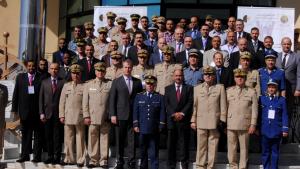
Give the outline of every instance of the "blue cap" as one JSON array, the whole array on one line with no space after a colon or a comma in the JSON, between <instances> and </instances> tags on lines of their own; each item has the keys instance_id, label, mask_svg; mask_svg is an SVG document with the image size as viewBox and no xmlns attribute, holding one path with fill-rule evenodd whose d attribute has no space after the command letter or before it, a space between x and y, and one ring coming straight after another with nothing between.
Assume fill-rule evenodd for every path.
<instances>
[{"instance_id":1,"label":"blue cap","mask_svg":"<svg viewBox=\"0 0 300 169\"><path fill-rule=\"evenodd\" d=\"M270 78L267 84L268 85L274 85L278 86L278 84L275 80L271 79Z\"/></svg>"},{"instance_id":2,"label":"blue cap","mask_svg":"<svg viewBox=\"0 0 300 169\"><path fill-rule=\"evenodd\" d=\"M275 51L271 50L267 50L265 53L265 59L270 58L275 58L276 60L277 56L277 53Z\"/></svg>"},{"instance_id":3,"label":"blue cap","mask_svg":"<svg viewBox=\"0 0 300 169\"><path fill-rule=\"evenodd\" d=\"M152 23L150 24L149 25L148 30L158 30L158 26L156 24Z\"/></svg>"}]
</instances>

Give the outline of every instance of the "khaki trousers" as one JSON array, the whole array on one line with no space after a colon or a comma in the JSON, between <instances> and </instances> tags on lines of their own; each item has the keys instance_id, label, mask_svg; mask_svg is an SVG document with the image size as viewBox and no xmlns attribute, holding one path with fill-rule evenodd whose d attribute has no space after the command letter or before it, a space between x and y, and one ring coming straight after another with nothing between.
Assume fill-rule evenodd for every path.
<instances>
[{"instance_id":1,"label":"khaki trousers","mask_svg":"<svg viewBox=\"0 0 300 169\"><path fill-rule=\"evenodd\" d=\"M245 169L247 168L248 158L248 151L249 139L249 135L247 130L227 130L228 144L228 157L229 165L231 169ZM239 143L240 149L240 160L238 165L237 156L237 147Z\"/></svg>"},{"instance_id":2,"label":"khaki trousers","mask_svg":"<svg viewBox=\"0 0 300 169\"><path fill-rule=\"evenodd\" d=\"M207 130L209 129L197 129L197 147L196 164L196 168L199 169L213 169L216 157L218 145L220 135L217 129Z\"/></svg>"},{"instance_id":3,"label":"khaki trousers","mask_svg":"<svg viewBox=\"0 0 300 169\"><path fill-rule=\"evenodd\" d=\"M100 166L103 165L107 165L108 161L109 143L109 137L108 139L110 128L110 124L106 122L102 123L104 124L98 125L92 125L92 123L89 127L88 149L88 153L90 158L90 164L97 165L99 161Z\"/></svg>"},{"instance_id":4,"label":"khaki trousers","mask_svg":"<svg viewBox=\"0 0 300 169\"><path fill-rule=\"evenodd\" d=\"M64 128L65 135L64 144L65 159L64 160L65 163L71 163L84 164L86 153L85 136L85 130L83 122L78 125L65 125ZM75 152L76 154L76 162L75 159ZM76 146L76 151L75 149Z\"/></svg>"}]
</instances>

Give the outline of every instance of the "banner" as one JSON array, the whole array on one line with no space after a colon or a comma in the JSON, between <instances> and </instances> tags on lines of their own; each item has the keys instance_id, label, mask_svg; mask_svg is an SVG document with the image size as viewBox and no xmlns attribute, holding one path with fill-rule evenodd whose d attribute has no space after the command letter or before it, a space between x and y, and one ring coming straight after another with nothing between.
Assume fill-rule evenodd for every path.
<instances>
[{"instance_id":1,"label":"banner","mask_svg":"<svg viewBox=\"0 0 300 169\"><path fill-rule=\"evenodd\" d=\"M274 41L273 47L276 51L280 52L282 51L281 46L281 39L284 37L289 37L294 45L294 27L295 13L295 9L293 8L268 7L240 7L239 5L237 12L237 17L244 20L245 24L245 31L250 33L251 28L255 27L259 28L260 32L259 38L262 42L265 36L272 36ZM292 48L293 50L293 45Z\"/></svg>"},{"instance_id":2,"label":"banner","mask_svg":"<svg viewBox=\"0 0 300 169\"><path fill-rule=\"evenodd\" d=\"M94 17L93 21L95 25L95 29L94 34L95 36L99 36L98 35L97 29L100 27L103 27L107 25L107 20L106 13L112 11L110 12L114 12L117 16L117 18L119 17L123 17L127 19L127 25L126 29L130 28L131 26L131 20L130 15L133 14L138 14L142 17L143 16L147 16L147 7L145 6L95 6L94 9ZM117 25L117 23L114 24Z\"/></svg>"}]
</instances>

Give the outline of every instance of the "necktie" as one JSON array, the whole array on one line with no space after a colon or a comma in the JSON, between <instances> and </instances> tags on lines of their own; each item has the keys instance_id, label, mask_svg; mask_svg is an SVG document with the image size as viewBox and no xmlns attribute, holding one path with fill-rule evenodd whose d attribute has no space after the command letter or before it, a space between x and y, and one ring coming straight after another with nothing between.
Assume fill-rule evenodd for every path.
<instances>
[{"instance_id":1,"label":"necktie","mask_svg":"<svg viewBox=\"0 0 300 169\"><path fill-rule=\"evenodd\" d=\"M257 41L254 41L253 45L254 47L255 52L257 52L258 45L257 47Z\"/></svg>"},{"instance_id":2,"label":"necktie","mask_svg":"<svg viewBox=\"0 0 300 169\"><path fill-rule=\"evenodd\" d=\"M178 41L176 48L176 53L179 53L180 51L180 47L181 43L179 42Z\"/></svg>"},{"instance_id":3,"label":"necktie","mask_svg":"<svg viewBox=\"0 0 300 169\"><path fill-rule=\"evenodd\" d=\"M150 40L151 44L152 48L153 47L154 41L152 40Z\"/></svg>"},{"instance_id":4,"label":"necktie","mask_svg":"<svg viewBox=\"0 0 300 169\"><path fill-rule=\"evenodd\" d=\"M30 74L29 77L29 85L32 86L33 79L33 75Z\"/></svg>"},{"instance_id":5,"label":"necktie","mask_svg":"<svg viewBox=\"0 0 300 169\"><path fill-rule=\"evenodd\" d=\"M241 32L238 32L238 39L241 38Z\"/></svg>"},{"instance_id":6,"label":"necktie","mask_svg":"<svg viewBox=\"0 0 300 169\"><path fill-rule=\"evenodd\" d=\"M126 47L127 46L123 45L122 53L125 57L126 53Z\"/></svg>"},{"instance_id":7,"label":"necktie","mask_svg":"<svg viewBox=\"0 0 300 169\"><path fill-rule=\"evenodd\" d=\"M282 69L285 69L286 62L286 58L287 54L284 54L284 57L282 61Z\"/></svg>"},{"instance_id":8,"label":"necktie","mask_svg":"<svg viewBox=\"0 0 300 169\"><path fill-rule=\"evenodd\" d=\"M149 92L148 95L148 99L151 99L152 94Z\"/></svg>"},{"instance_id":9,"label":"necktie","mask_svg":"<svg viewBox=\"0 0 300 169\"><path fill-rule=\"evenodd\" d=\"M221 70L220 68L218 69L217 70L217 84L221 83L220 82Z\"/></svg>"},{"instance_id":10,"label":"necktie","mask_svg":"<svg viewBox=\"0 0 300 169\"><path fill-rule=\"evenodd\" d=\"M52 79L52 91L54 94L57 89L57 84L56 79Z\"/></svg>"},{"instance_id":11,"label":"necktie","mask_svg":"<svg viewBox=\"0 0 300 169\"><path fill-rule=\"evenodd\" d=\"M126 82L128 89L130 95L132 91L131 92L131 87L130 78L128 78L127 77Z\"/></svg>"},{"instance_id":12,"label":"necktie","mask_svg":"<svg viewBox=\"0 0 300 169\"><path fill-rule=\"evenodd\" d=\"M90 59L86 60L88 61L88 72L90 72L91 68L91 63Z\"/></svg>"},{"instance_id":13,"label":"necktie","mask_svg":"<svg viewBox=\"0 0 300 169\"><path fill-rule=\"evenodd\" d=\"M176 96L178 103L180 100L181 95L180 90L180 86L179 85L175 88L177 88L176 91Z\"/></svg>"},{"instance_id":14,"label":"necktie","mask_svg":"<svg viewBox=\"0 0 300 169\"><path fill-rule=\"evenodd\" d=\"M163 55L160 51L160 59L162 63L163 61Z\"/></svg>"},{"instance_id":15,"label":"necktie","mask_svg":"<svg viewBox=\"0 0 300 169\"><path fill-rule=\"evenodd\" d=\"M194 38L195 40L195 33L196 35L195 30L192 30L191 36L193 40Z\"/></svg>"},{"instance_id":16,"label":"necktie","mask_svg":"<svg viewBox=\"0 0 300 169\"><path fill-rule=\"evenodd\" d=\"M207 40L208 39L204 38L202 39L203 47L204 51L206 47L206 42Z\"/></svg>"}]
</instances>

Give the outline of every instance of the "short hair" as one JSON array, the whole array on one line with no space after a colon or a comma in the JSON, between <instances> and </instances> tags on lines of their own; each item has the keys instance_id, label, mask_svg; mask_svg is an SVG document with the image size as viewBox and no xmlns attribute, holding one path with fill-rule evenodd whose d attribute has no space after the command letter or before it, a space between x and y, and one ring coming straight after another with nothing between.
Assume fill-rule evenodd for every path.
<instances>
[{"instance_id":1,"label":"short hair","mask_svg":"<svg viewBox=\"0 0 300 169\"><path fill-rule=\"evenodd\" d=\"M80 25L76 25L73 30L75 30L75 28L77 28L81 30L82 28L82 26Z\"/></svg>"},{"instance_id":2,"label":"short hair","mask_svg":"<svg viewBox=\"0 0 300 169\"><path fill-rule=\"evenodd\" d=\"M217 36L213 36L212 39L218 38L221 42L221 40L220 36L216 35Z\"/></svg>"},{"instance_id":3,"label":"short hair","mask_svg":"<svg viewBox=\"0 0 300 169\"><path fill-rule=\"evenodd\" d=\"M211 27L207 24L202 24L200 29L202 29L203 26Z\"/></svg>"},{"instance_id":4,"label":"short hair","mask_svg":"<svg viewBox=\"0 0 300 169\"><path fill-rule=\"evenodd\" d=\"M94 48L94 45L92 43L88 43L85 45L85 49L87 46L90 46Z\"/></svg>"},{"instance_id":5,"label":"short hair","mask_svg":"<svg viewBox=\"0 0 300 169\"><path fill-rule=\"evenodd\" d=\"M249 32L255 31L253 30L258 31L260 30L256 27L251 28L251 31Z\"/></svg>"},{"instance_id":6,"label":"short hair","mask_svg":"<svg viewBox=\"0 0 300 169\"><path fill-rule=\"evenodd\" d=\"M145 19L148 21L149 21L149 18L146 16L142 16L140 19L140 20Z\"/></svg>"},{"instance_id":7,"label":"short hair","mask_svg":"<svg viewBox=\"0 0 300 169\"><path fill-rule=\"evenodd\" d=\"M25 66L29 65L28 64L28 63L32 62L30 63L34 63L34 65L36 65L34 60L32 59L28 59L30 60L25 60L24 63Z\"/></svg>"},{"instance_id":8,"label":"short hair","mask_svg":"<svg viewBox=\"0 0 300 169\"><path fill-rule=\"evenodd\" d=\"M126 63L130 65L132 66L130 67L133 67L133 63L132 60L128 59L125 59L122 63L122 64Z\"/></svg>"},{"instance_id":9,"label":"short hair","mask_svg":"<svg viewBox=\"0 0 300 169\"><path fill-rule=\"evenodd\" d=\"M237 19L236 22L238 21L243 23L244 25L244 20L242 19Z\"/></svg>"},{"instance_id":10,"label":"short hair","mask_svg":"<svg viewBox=\"0 0 300 169\"><path fill-rule=\"evenodd\" d=\"M273 40L272 36L265 36L264 41L267 39L271 39L273 42Z\"/></svg>"},{"instance_id":11,"label":"short hair","mask_svg":"<svg viewBox=\"0 0 300 169\"><path fill-rule=\"evenodd\" d=\"M141 34L143 39L145 39L144 35L145 37L145 34L141 31L136 31L133 36L135 40L136 36L136 35Z\"/></svg>"},{"instance_id":12,"label":"short hair","mask_svg":"<svg viewBox=\"0 0 300 169\"><path fill-rule=\"evenodd\" d=\"M213 57L214 59L216 55L219 54L222 56L223 59L223 53L218 51L214 53Z\"/></svg>"},{"instance_id":13,"label":"short hair","mask_svg":"<svg viewBox=\"0 0 300 169\"><path fill-rule=\"evenodd\" d=\"M220 21L222 24L222 21L220 19L216 18L213 20L213 24L215 21Z\"/></svg>"},{"instance_id":14,"label":"short hair","mask_svg":"<svg viewBox=\"0 0 300 169\"><path fill-rule=\"evenodd\" d=\"M66 38L60 37L58 40L58 41L63 40L66 42Z\"/></svg>"}]
</instances>

